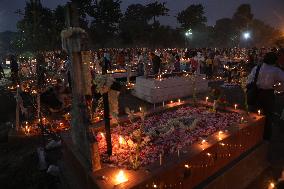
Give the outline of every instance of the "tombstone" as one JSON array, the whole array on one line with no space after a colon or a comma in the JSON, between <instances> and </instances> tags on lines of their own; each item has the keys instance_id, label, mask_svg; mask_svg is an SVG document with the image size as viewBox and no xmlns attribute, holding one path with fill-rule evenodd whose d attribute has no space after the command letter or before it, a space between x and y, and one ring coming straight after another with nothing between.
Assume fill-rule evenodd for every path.
<instances>
[{"instance_id":1,"label":"tombstone","mask_svg":"<svg viewBox=\"0 0 284 189\"><path fill-rule=\"evenodd\" d=\"M71 62L72 98L72 108L71 131L71 135L72 139L76 152L80 155L82 160L85 165L90 171L94 171L100 168L100 162L98 153L93 152L98 149L96 140L89 128L90 124L90 117L88 113L85 96L91 93L90 77L87 73L89 72L89 67L86 62L88 58L86 54L87 37L87 33L82 29L78 27L78 17L77 10L74 4L69 4L69 9L67 17L67 23L69 27L61 33L62 41L62 46L64 50L68 52ZM95 164L92 162L96 162Z\"/></svg>"}]
</instances>

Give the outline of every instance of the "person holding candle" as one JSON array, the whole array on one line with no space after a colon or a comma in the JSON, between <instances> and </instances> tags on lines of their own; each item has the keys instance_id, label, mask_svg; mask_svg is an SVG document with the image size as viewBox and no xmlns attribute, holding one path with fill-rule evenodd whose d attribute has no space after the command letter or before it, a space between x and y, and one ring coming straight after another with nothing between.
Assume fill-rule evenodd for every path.
<instances>
[{"instance_id":1,"label":"person holding candle","mask_svg":"<svg viewBox=\"0 0 284 189\"><path fill-rule=\"evenodd\" d=\"M269 52L264 56L262 64L255 67L254 67L252 71L248 77L248 84L249 84L253 83L255 79L256 81L257 90L256 97L256 103L255 107L250 108L253 110L256 110L261 109L263 114L266 116L266 122L264 132L264 139L269 140L270 140L272 132L272 126L271 128L275 101L274 89L274 85L279 82L283 83L284 81L284 71L277 67L276 68L276 63L278 58L275 52Z\"/></svg>"}]
</instances>

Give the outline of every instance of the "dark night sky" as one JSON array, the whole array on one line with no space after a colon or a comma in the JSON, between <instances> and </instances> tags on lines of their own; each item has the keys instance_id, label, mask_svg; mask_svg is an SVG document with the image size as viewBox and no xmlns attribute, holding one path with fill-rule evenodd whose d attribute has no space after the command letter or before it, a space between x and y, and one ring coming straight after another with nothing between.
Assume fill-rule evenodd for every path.
<instances>
[{"instance_id":1,"label":"dark night sky","mask_svg":"<svg viewBox=\"0 0 284 189\"><path fill-rule=\"evenodd\" d=\"M166 25L177 26L176 20L174 17L178 12L184 9L191 4L200 3L205 6L206 15L208 19L208 24L213 26L217 19L225 17L231 17L234 12L239 5L243 3L250 3L255 17L263 20L267 23L269 23L273 26L280 28L284 31L284 0L158 0L161 2L167 1L167 6L170 10L170 16L165 17L161 18L161 22ZM16 23L19 18L20 17L13 12L18 9L23 9L25 5L25 0L0 0L0 31L11 30L16 30ZM122 10L125 10L129 4L135 3L139 3L146 4L155 0L122 0ZM63 4L69 0L42 0L42 3L46 6L53 8L59 4Z\"/></svg>"}]
</instances>

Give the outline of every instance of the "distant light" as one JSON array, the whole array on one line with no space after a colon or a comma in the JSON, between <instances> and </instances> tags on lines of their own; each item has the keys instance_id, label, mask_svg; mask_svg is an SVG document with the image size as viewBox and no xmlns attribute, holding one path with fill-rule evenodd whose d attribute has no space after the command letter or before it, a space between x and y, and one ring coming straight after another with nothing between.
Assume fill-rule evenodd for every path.
<instances>
[{"instance_id":1,"label":"distant light","mask_svg":"<svg viewBox=\"0 0 284 189\"><path fill-rule=\"evenodd\" d=\"M243 38L246 40L250 38L251 38L251 36L250 32L247 32L243 33Z\"/></svg>"},{"instance_id":2,"label":"distant light","mask_svg":"<svg viewBox=\"0 0 284 189\"><path fill-rule=\"evenodd\" d=\"M185 36L189 37L190 36L193 34L191 29L190 29L186 31Z\"/></svg>"}]
</instances>

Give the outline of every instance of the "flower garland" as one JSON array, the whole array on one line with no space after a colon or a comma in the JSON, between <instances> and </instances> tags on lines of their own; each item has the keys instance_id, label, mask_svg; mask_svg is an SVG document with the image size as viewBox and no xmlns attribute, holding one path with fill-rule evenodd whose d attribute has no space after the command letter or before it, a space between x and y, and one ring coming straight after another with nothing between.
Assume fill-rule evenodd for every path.
<instances>
[{"instance_id":1,"label":"flower garland","mask_svg":"<svg viewBox=\"0 0 284 189\"><path fill-rule=\"evenodd\" d=\"M70 27L67 29L62 31L61 34L61 38L64 39L69 38L74 34L85 34L86 32L85 30L79 27Z\"/></svg>"},{"instance_id":2,"label":"flower garland","mask_svg":"<svg viewBox=\"0 0 284 189\"><path fill-rule=\"evenodd\" d=\"M183 107L176 110L162 113L161 114L148 117L144 120L135 121L132 119L131 123L125 124L119 124L119 126L113 128L112 134L113 148L113 154L109 159L106 153L106 144L103 133L98 133L97 137L100 154L102 154L102 161L113 165L136 169L152 163L159 160L159 155L163 154L166 156L192 144L201 138L209 136L215 132L225 129L233 124L239 123L241 115L237 113L219 112L215 113L208 111L208 109L204 107ZM129 118L131 119L132 112L128 109ZM136 157L138 153L140 157Z\"/></svg>"},{"instance_id":3,"label":"flower garland","mask_svg":"<svg viewBox=\"0 0 284 189\"><path fill-rule=\"evenodd\" d=\"M96 87L96 91L101 94L103 94L109 92L114 81L114 78L110 77L106 75L102 75L98 74L93 81L93 82Z\"/></svg>"}]
</instances>

